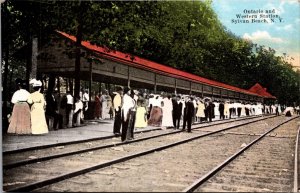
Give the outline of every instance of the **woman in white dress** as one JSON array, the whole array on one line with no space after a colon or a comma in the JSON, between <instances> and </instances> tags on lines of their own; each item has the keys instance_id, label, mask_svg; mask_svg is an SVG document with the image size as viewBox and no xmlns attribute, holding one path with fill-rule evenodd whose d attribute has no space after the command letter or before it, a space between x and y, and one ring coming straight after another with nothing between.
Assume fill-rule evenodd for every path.
<instances>
[{"instance_id":1,"label":"woman in white dress","mask_svg":"<svg viewBox=\"0 0 300 193\"><path fill-rule=\"evenodd\" d=\"M201 120L199 121L202 122L202 119L205 118L205 114L204 109L205 111L205 106L202 100L199 100L198 103L198 107L196 115L196 117L200 118L197 120Z\"/></svg>"},{"instance_id":2,"label":"woman in white dress","mask_svg":"<svg viewBox=\"0 0 300 193\"><path fill-rule=\"evenodd\" d=\"M100 118L105 119L109 117L109 111L107 109L107 105L108 107L107 102L107 91L103 91L105 92L101 95L100 100L102 107L102 112L101 116L103 116Z\"/></svg>"},{"instance_id":3,"label":"woman in white dress","mask_svg":"<svg viewBox=\"0 0 300 193\"><path fill-rule=\"evenodd\" d=\"M255 112L257 112L256 115L262 115L263 113L262 114L263 105L260 103L259 102L256 106L256 108Z\"/></svg>"},{"instance_id":4,"label":"woman in white dress","mask_svg":"<svg viewBox=\"0 0 300 193\"><path fill-rule=\"evenodd\" d=\"M33 84L33 89L36 91L32 93L31 94L28 100L28 103L32 104L31 107L31 126L32 134L43 134L48 133L48 127L46 121L45 115L45 111L46 103L43 95L40 91L42 85L41 81L37 81L37 79Z\"/></svg>"},{"instance_id":5,"label":"woman in white dress","mask_svg":"<svg viewBox=\"0 0 300 193\"><path fill-rule=\"evenodd\" d=\"M137 102L137 106L136 115L135 126L133 127L138 128L142 128L147 127L147 111L145 106L142 106L142 102L144 101L138 100Z\"/></svg>"},{"instance_id":6,"label":"woman in white dress","mask_svg":"<svg viewBox=\"0 0 300 193\"><path fill-rule=\"evenodd\" d=\"M166 97L165 97L162 102L163 102L162 111L163 114L162 119L162 127L166 128L169 127L174 127L173 122L173 114L172 116L173 106L172 101L170 96Z\"/></svg>"},{"instance_id":7,"label":"woman in white dress","mask_svg":"<svg viewBox=\"0 0 300 193\"><path fill-rule=\"evenodd\" d=\"M224 104L224 115L226 119L229 118L230 114L230 110L229 112L230 106L229 101L226 101Z\"/></svg>"},{"instance_id":8,"label":"woman in white dress","mask_svg":"<svg viewBox=\"0 0 300 193\"><path fill-rule=\"evenodd\" d=\"M245 104L243 103L241 103L241 114L242 118L244 116L246 116Z\"/></svg>"},{"instance_id":9,"label":"woman in white dress","mask_svg":"<svg viewBox=\"0 0 300 193\"><path fill-rule=\"evenodd\" d=\"M219 120L220 116L219 106L219 102L216 102L216 101L212 103L215 105L214 109L214 113L216 120L218 118Z\"/></svg>"}]
</instances>

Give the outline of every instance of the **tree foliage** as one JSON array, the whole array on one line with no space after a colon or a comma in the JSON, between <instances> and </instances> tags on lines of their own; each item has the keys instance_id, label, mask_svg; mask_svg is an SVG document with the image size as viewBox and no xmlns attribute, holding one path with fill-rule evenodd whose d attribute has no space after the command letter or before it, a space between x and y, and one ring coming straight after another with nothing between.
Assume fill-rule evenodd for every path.
<instances>
[{"instance_id":1,"label":"tree foliage","mask_svg":"<svg viewBox=\"0 0 300 193\"><path fill-rule=\"evenodd\" d=\"M246 41L228 31L220 22L213 10L210 1L44 1L8 1L1 5L2 13L5 17L2 24L7 27L3 28L3 40L2 45L8 45L11 54L22 46L28 44L33 36L40 35L45 31L59 30L75 35L81 35L83 40L87 40L95 44L107 47L112 50L119 50L183 70L205 77L243 88L248 89L257 82L267 88L269 92L277 97L280 103L287 103L291 101L299 102L300 77L299 72L295 72L283 56L278 56L273 49L269 48Z\"/></svg>"}]
</instances>

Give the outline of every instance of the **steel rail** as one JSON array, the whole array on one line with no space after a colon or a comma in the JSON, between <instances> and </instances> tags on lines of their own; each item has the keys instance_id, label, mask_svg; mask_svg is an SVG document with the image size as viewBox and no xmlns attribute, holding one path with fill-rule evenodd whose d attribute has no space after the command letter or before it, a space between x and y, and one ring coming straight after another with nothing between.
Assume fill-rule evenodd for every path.
<instances>
[{"instance_id":1,"label":"steel rail","mask_svg":"<svg viewBox=\"0 0 300 193\"><path fill-rule=\"evenodd\" d=\"M6 190L9 192L20 192L29 191L43 187L49 185L74 177L87 173L92 171L110 166L114 164L115 164L127 161L134 158L140 157L146 155L169 148L196 140L200 138L222 132L231 129L238 127L244 126L245 125L263 120L268 119L268 118L269 117L258 120L256 120L241 124L232 126L226 128L211 132L203 134L186 139L173 143L172 143L158 147L145 151L125 156L114 160L99 164L79 170L60 175L55 177L40 181L31 183L27 185L21 186L17 188ZM182 131L177 131L180 132Z\"/></svg>"},{"instance_id":2,"label":"steel rail","mask_svg":"<svg viewBox=\"0 0 300 193\"><path fill-rule=\"evenodd\" d=\"M298 150L299 140L300 130L300 126L299 126L296 139L295 148L295 152L294 156L295 154L294 167L294 192L298 192L298 155L299 157Z\"/></svg>"},{"instance_id":3,"label":"steel rail","mask_svg":"<svg viewBox=\"0 0 300 193\"><path fill-rule=\"evenodd\" d=\"M228 158L223 162L214 168L196 181L191 185L184 189L182 192L192 192L198 188L201 185L207 181L219 171L222 169L232 161L238 157L240 155L246 150L259 141L269 133L282 125L295 119L299 117L300 116L297 116L281 123L265 132L265 133L261 135L246 146L241 149L234 154Z\"/></svg>"},{"instance_id":4,"label":"steel rail","mask_svg":"<svg viewBox=\"0 0 300 193\"><path fill-rule=\"evenodd\" d=\"M130 144L133 143L147 140L155 138L161 137L178 133L183 132L182 130L176 130L169 133L159 134L147 137L144 137L139 139L135 139L131 141L121 142L113 144L103 145L90 148L86 148L81 150L77 150L64 153L59 153L57 154L40 157L35 158L31 159L23 160L7 164L3 164L3 169L10 169L28 164L33 164L33 163L45 161L62 157L70 156L73 155L87 152L92 151L119 146L126 144ZM213 124L208 125L204 125L200 127L194 128L191 130L195 130L207 127L219 125L229 123L234 121L230 121L228 122L221 122ZM273 116L269 116L271 117L267 117L254 121L259 121L275 117ZM239 121L240 121L257 118L258 117L253 117L255 118L241 119L235 121Z\"/></svg>"},{"instance_id":5,"label":"steel rail","mask_svg":"<svg viewBox=\"0 0 300 193\"><path fill-rule=\"evenodd\" d=\"M80 140L70 141L66 142L56 143L44 145L31 147L19 149L6 151L3 152L3 155L12 154L28 151L43 149L48 148L59 146L69 145L81 143L89 142L93 141L102 140L108 139L116 137L113 133L112 135L102 137L98 137L86 139ZM161 130L161 128L153 128L155 129L151 129L143 131L136 131L135 134L144 133L159 130Z\"/></svg>"},{"instance_id":6,"label":"steel rail","mask_svg":"<svg viewBox=\"0 0 300 193\"><path fill-rule=\"evenodd\" d=\"M49 144L45 145L31 147L19 149L15 150L3 151L3 155L12 154L28 151L36 150L54 147L59 146L69 145L81 143L89 142L93 141L102 140L108 139L116 137L113 133L112 135L101 137L92 138L88 139L78 140L65 142ZM237 118L225 119L229 121L219 120L212 121L214 122L212 123L217 122L225 121L221 123L228 123L233 122L236 120L244 120L256 118L257 117L270 116L273 114L268 114L270 115L262 115L264 116L258 115L254 115L246 117L248 118L243 118L235 117ZM135 131L134 134L144 133L161 130L163 129L159 127L157 128L141 131ZM210 122L201 122L203 123L198 123L192 125L199 125L203 124L208 123Z\"/></svg>"}]
</instances>

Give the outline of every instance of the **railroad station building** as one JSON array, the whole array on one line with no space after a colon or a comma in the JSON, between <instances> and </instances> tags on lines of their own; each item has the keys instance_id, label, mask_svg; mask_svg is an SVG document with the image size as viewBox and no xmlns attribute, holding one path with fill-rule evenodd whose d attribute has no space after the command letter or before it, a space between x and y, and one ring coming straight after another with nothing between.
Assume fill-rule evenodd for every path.
<instances>
[{"instance_id":1,"label":"railroad station building","mask_svg":"<svg viewBox=\"0 0 300 193\"><path fill-rule=\"evenodd\" d=\"M89 90L91 90L91 84L94 82L127 86L138 89L147 89L154 93L159 93L162 91L170 93L191 94L203 97L209 97L223 99L230 99L242 101L260 102L271 101L277 99L265 90L262 86L257 83L248 90L240 88L202 77L161 64L139 57L95 45L87 41L82 41L80 75L81 80L89 82ZM38 53L36 57L37 61L37 74L51 75L57 77L74 78L75 70L75 59L74 54L76 37L60 31L56 31L50 35L50 40L44 42L38 46Z\"/></svg>"}]
</instances>

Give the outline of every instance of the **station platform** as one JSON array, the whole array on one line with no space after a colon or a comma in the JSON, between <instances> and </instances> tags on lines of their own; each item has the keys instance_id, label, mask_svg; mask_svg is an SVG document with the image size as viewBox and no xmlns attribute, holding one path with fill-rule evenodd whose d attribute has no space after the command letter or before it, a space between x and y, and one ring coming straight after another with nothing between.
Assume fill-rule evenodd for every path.
<instances>
[{"instance_id":1,"label":"station platform","mask_svg":"<svg viewBox=\"0 0 300 193\"><path fill-rule=\"evenodd\" d=\"M67 128L56 130L49 130L49 133L41 135L24 135L2 134L2 152L17 150L39 146L41 146L62 143L66 143L72 141L79 141L86 140L94 138L101 138L110 137L114 136L113 131L113 120L86 120L85 123L77 127ZM135 131L145 131L154 129L159 127L155 127L147 126L149 127L135 129Z\"/></svg>"},{"instance_id":2,"label":"station platform","mask_svg":"<svg viewBox=\"0 0 300 193\"><path fill-rule=\"evenodd\" d=\"M77 127L67 128L56 130L49 130L49 133L41 135L20 135L6 134L2 134L2 152L14 151L16 150L21 151L22 149L26 149L41 146L49 146L57 144L63 145L71 142L82 141L97 138L108 138L114 136L113 131L113 124L114 120L104 119L106 120L100 120L86 120L85 123ZM161 128L159 127L148 126L144 128L135 128L135 132L139 132L157 129ZM212 120L212 122L219 121L219 117ZM210 124L207 122L202 122L203 125ZM196 125L192 125L192 128L197 127ZM182 126L182 120L181 122L181 128ZM237 118L236 116L232 118ZM121 138L118 136L120 139L121 142Z\"/></svg>"}]
</instances>

